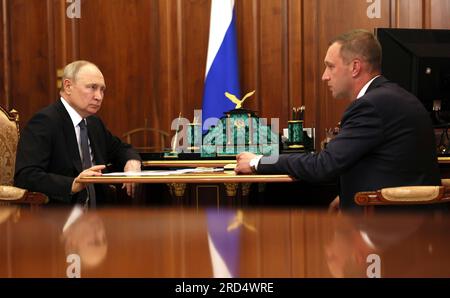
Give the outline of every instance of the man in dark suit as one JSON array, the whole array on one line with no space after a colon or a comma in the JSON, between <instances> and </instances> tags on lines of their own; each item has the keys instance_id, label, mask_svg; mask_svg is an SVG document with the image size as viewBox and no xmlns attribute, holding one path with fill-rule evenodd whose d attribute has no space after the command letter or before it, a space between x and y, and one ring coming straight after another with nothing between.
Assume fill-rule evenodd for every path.
<instances>
[{"instance_id":1,"label":"man in dark suit","mask_svg":"<svg viewBox=\"0 0 450 298\"><path fill-rule=\"evenodd\" d=\"M107 201L106 187L102 185L91 186L80 183L78 179L85 176L100 175L106 164L112 164L125 171L141 171L141 162L139 154L126 144L109 132L99 117L95 116L101 106L106 86L103 75L97 66L87 61L76 61L67 65L64 70L59 100L35 114L21 133L17 153L15 177L15 185L33 191L41 192L47 194L52 202L77 203L85 203L90 200L91 207L95 201L102 202ZM128 194L133 195L135 184L124 184Z\"/></svg>"},{"instance_id":2,"label":"man in dark suit","mask_svg":"<svg viewBox=\"0 0 450 298\"><path fill-rule=\"evenodd\" d=\"M274 173L286 173L306 181L319 182L340 177L340 197L331 203L331 207L353 208L357 207L353 200L356 193L360 191L371 191L386 187L417 185L440 185L440 178L432 126L428 113L417 98L400 87L381 76L381 46L372 33L362 30L355 30L340 36L330 43L324 62L326 67L321 80L327 82L334 98L352 98L352 102L342 116L340 132L321 153L280 155L276 162L271 158L256 156L250 153L243 153L237 156L237 166L235 170L237 174L249 174L255 171L259 174Z\"/></svg>"}]
</instances>

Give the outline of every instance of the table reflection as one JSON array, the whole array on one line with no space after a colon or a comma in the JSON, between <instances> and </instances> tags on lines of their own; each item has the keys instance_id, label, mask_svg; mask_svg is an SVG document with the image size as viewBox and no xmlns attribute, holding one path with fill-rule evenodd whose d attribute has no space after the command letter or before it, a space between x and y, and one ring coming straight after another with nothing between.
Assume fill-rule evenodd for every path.
<instances>
[{"instance_id":1,"label":"table reflection","mask_svg":"<svg viewBox=\"0 0 450 298\"><path fill-rule=\"evenodd\" d=\"M448 275L450 270L439 271L439 262L448 263L449 260L442 251L442 246L449 247L447 241L442 242L440 238L445 236L445 231L438 225L442 220L422 214L407 215L403 214L388 214L383 216L356 217L344 216L333 219L333 229L331 238L325 246L325 256L329 271L333 277L402 277ZM433 268L429 268L431 264Z\"/></svg>"},{"instance_id":2,"label":"table reflection","mask_svg":"<svg viewBox=\"0 0 450 298\"><path fill-rule=\"evenodd\" d=\"M71 209L0 207L0 277L218 277L450 277L450 267L448 231L450 227L450 219L443 213L429 213L353 215L349 214L332 215L319 210L289 209L216 209L195 210L182 208L172 209L148 209L110 208L86 211L77 206Z\"/></svg>"}]
</instances>

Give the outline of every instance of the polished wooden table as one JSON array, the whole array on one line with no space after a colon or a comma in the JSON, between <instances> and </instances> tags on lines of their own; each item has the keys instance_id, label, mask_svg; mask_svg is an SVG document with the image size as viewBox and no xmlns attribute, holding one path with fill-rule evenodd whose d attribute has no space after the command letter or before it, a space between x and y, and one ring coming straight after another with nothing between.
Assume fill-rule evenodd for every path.
<instances>
[{"instance_id":1,"label":"polished wooden table","mask_svg":"<svg viewBox=\"0 0 450 298\"><path fill-rule=\"evenodd\" d=\"M85 177L80 179L80 182L91 183L127 183L131 182L140 183L268 183L272 182L275 183L283 182L283 183L296 181L295 179L288 175L236 175L234 171L222 171L224 172L202 173L191 173L172 175L133 176L101 176Z\"/></svg>"},{"instance_id":2,"label":"polished wooden table","mask_svg":"<svg viewBox=\"0 0 450 298\"><path fill-rule=\"evenodd\" d=\"M130 183L130 182L142 184L167 184L170 194L170 200L174 204L182 204L191 206L208 205L216 205L225 206L234 205L238 206L247 204L247 199L250 193L251 185L255 183L287 183L296 181L290 175L236 175L232 169L228 171L200 173L191 173L164 175L140 176L94 176L81 178L80 181L86 183L98 183L109 184ZM148 196L152 196L153 191L151 189L144 192L148 195L138 200L145 201Z\"/></svg>"},{"instance_id":3,"label":"polished wooden table","mask_svg":"<svg viewBox=\"0 0 450 298\"><path fill-rule=\"evenodd\" d=\"M174 201L180 202L179 198L190 192L199 193L197 185L206 184L216 184L218 189L215 193L222 193L216 197L226 196L235 198L240 192L244 200L250 193L250 188L249 183L257 182L270 183L270 185L259 187L259 191L272 193L276 192L283 197L291 196L294 198L302 198L303 203L305 194L309 197L314 196L318 198L310 204L328 204L337 194L338 186L330 183L321 186L315 185L285 184L285 182L295 182L296 180L290 176L284 175L250 176L232 176L216 175L202 177L194 176L185 176L179 177L169 176L150 179L132 179L128 178L128 180L146 183L157 183L161 181L168 183L171 194L178 194ZM156 168L165 169L163 168L198 167L223 167L230 164L236 164L236 160L149 160L143 161L143 167L149 169ZM439 157L438 160L440 167L442 178L450 178L450 157ZM195 195L191 195L188 200L182 201L198 201L198 197L210 197L214 196L212 189L208 194ZM100 182L107 183L108 180L122 182L122 179L105 179L92 179L91 182L99 183ZM224 198L212 200L222 202ZM179 183L189 183L188 187ZM255 194L255 187L251 194ZM293 202L298 202L298 200L293 199ZM280 185L276 182L282 182Z\"/></svg>"},{"instance_id":4,"label":"polished wooden table","mask_svg":"<svg viewBox=\"0 0 450 298\"><path fill-rule=\"evenodd\" d=\"M450 277L450 217L437 214L374 214L369 216L342 214L338 216L315 210L289 209L226 209L222 210L210 209L193 210L184 208L170 209L103 209L77 213L72 209L45 208L32 210L15 207L0 207L0 277L65 277L76 273L81 277L201 277L366 277L376 273L383 277Z\"/></svg>"}]
</instances>

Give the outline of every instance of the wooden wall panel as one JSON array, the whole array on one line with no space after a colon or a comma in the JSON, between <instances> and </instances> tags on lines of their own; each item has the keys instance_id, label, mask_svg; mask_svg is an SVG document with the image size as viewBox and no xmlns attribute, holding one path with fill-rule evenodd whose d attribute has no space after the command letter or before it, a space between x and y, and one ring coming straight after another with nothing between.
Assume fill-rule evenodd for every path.
<instances>
[{"instance_id":1,"label":"wooden wall panel","mask_svg":"<svg viewBox=\"0 0 450 298\"><path fill-rule=\"evenodd\" d=\"M430 21L430 28L439 29L450 29L450 0L429 0L425 2L428 4L427 10L430 11L431 18Z\"/></svg>"},{"instance_id":2,"label":"wooden wall panel","mask_svg":"<svg viewBox=\"0 0 450 298\"><path fill-rule=\"evenodd\" d=\"M193 121L193 109L201 109L202 105L203 89L205 73L208 42L209 30L209 22L210 0L196 0L194 1L181 1L181 31L182 63L182 69L181 76L183 81L182 86L182 98L183 103L182 108L183 115L187 118ZM172 118L178 117L178 111L173 111Z\"/></svg>"},{"instance_id":3,"label":"wooden wall panel","mask_svg":"<svg viewBox=\"0 0 450 298\"><path fill-rule=\"evenodd\" d=\"M153 53L159 48L158 40L153 39L154 27L152 21L158 10L154 7L155 1L147 1L133 0L123 1L99 0L97 1L84 1L82 8L82 17L79 21L79 59L88 60L97 64L104 74L107 87L103 104L99 114L111 130L117 133L144 125L144 119L148 117L149 124L154 128L159 122L158 106L161 102L156 101L157 96L156 92L153 67L157 62Z\"/></svg>"},{"instance_id":4,"label":"wooden wall panel","mask_svg":"<svg viewBox=\"0 0 450 298\"><path fill-rule=\"evenodd\" d=\"M303 26L302 21L303 7L301 1L293 0L289 0L287 6L288 13L286 22L287 28L287 35L288 37L286 42L287 54L285 59L288 70L288 117L290 114L291 107L298 107L304 104L305 100L303 92L304 92L304 86L303 81L304 77L303 49Z\"/></svg>"},{"instance_id":5,"label":"wooden wall panel","mask_svg":"<svg viewBox=\"0 0 450 298\"><path fill-rule=\"evenodd\" d=\"M261 75L260 70L260 47L258 43L260 38L260 22L257 21L260 19L260 8L258 0L251 0L247 1L236 1L236 21L238 45L240 74L241 90L242 93L249 92L253 90L257 90L257 93L246 102L246 107L255 111L259 114L261 110L261 106L260 79Z\"/></svg>"},{"instance_id":6,"label":"wooden wall panel","mask_svg":"<svg viewBox=\"0 0 450 298\"><path fill-rule=\"evenodd\" d=\"M8 38L8 26L9 24L5 18L7 15L5 9L7 4L7 0L2 0L0 3L0 22L1 26L0 33L0 105L5 108L9 110L9 102L8 100L9 96L8 91L9 93L9 77L7 68L10 64L5 61L8 60L9 53L5 48L10 44L4 39Z\"/></svg>"},{"instance_id":7,"label":"wooden wall panel","mask_svg":"<svg viewBox=\"0 0 450 298\"><path fill-rule=\"evenodd\" d=\"M317 1L314 11L318 15L310 23L316 23L317 32L312 31L308 31L305 35L317 34L319 36L310 38L316 38L315 43L305 45L311 48L309 54L313 56L306 56L304 61L310 61L314 59L319 59L313 67L319 67L311 74L316 77L312 79L313 85L317 86L317 96L313 96L311 105L315 104L316 116L314 125L320 141L323 137L325 128L333 127L339 122L344 111L350 102L350 99L344 100L337 100L333 98L327 87L326 83L320 81L324 69L323 62L328 46L329 41L339 34L355 28L366 29L372 31L376 27L389 27L390 23L390 13L389 15L390 4L388 0L381 1L381 18L376 18L370 19L367 14L367 9L369 5L366 1L355 1L351 0L333 1ZM309 23L310 14L304 14L305 22ZM352 11L352 14L337 13L341 11ZM306 107L308 110L308 103Z\"/></svg>"},{"instance_id":8,"label":"wooden wall panel","mask_svg":"<svg viewBox=\"0 0 450 298\"><path fill-rule=\"evenodd\" d=\"M180 112L189 119L193 120L193 110L201 108L204 75L208 38L210 2L206 0L198 1L132 1L116 0L111 5L109 1L86 2L83 8L83 16L80 21L80 52L79 59L85 59L96 62L104 73L108 85L104 105L99 113L112 131L119 135L134 128L144 126L144 118L148 119L149 126L170 132L171 121L177 118ZM114 20L123 20L125 16L132 21L116 22ZM102 14L96 13L102 9ZM139 32L131 35L130 32Z\"/></svg>"},{"instance_id":9,"label":"wooden wall panel","mask_svg":"<svg viewBox=\"0 0 450 298\"><path fill-rule=\"evenodd\" d=\"M49 46L53 42L51 33L49 37L49 20L53 17L48 14L53 12L47 8L48 1L34 0L19 0L15 1L9 1L8 13L9 17L10 65L10 105L19 111L23 118L27 119L38 110L54 100L56 95L55 88L50 86L55 86L55 82L51 80L54 71L50 70L52 55L52 50Z\"/></svg>"},{"instance_id":10,"label":"wooden wall panel","mask_svg":"<svg viewBox=\"0 0 450 298\"><path fill-rule=\"evenodd\" d=\"M292 107L301 105L302 101L301 66L301 1L281 1L237 1L237 25L240 62L241 89L243 94L252 90L257 90L256 94L247 102L247 107L257 111L258 115L265 118L280 118L280 126L284 125L288 119Z\"/></svg>"},{"instance_id":11,"label":"wooden wall panel","mask_svg":"<svg viewBox=\"0 0 450 298\"><path fill-rule=\"evenodd\" d=\"M158 84L156 86L158 94L158 98L153 99L165 102L162 106L161 115L165 119L161 123L161 127L166 127L168 132L170 126L171 120L178 116L179 112L185 112L183 109L183 87L182 65L183 61L181 37L182 37L181 8L182 1L171 1L161 0L158 2L159 14L159 33L157 37L159 42L160 47L158 52L159 62L154 65L154 70L158 73L157 80Z\"/></svg>"},{"instance_id":12,"label":"wooden wall panel","mask_svg":"<svg viewBox=\"0 0 450 298\"><path fill-rule=\"evenodd\" d=\"M259 104L260 108L259 115L265 118L282 118L287 111L288 98L286 93L288 80L286 75L287 67L284 58L286 54L286 40L287 38L284 23L286 16L286 1L270 0L259 1L260 9L260 16L259 20L260 32L258 44L260 51L260 78L258 94L261 100Z\"/></svg>"},{"instance_id":13,"label":"wooden wall panel","mask_svg":"<svg viewBox=\"0 0 450 298\"><path fill-rule=\"evenodd\" d=\"M392 1L393 10L392 11L393 17L394 19L392 23L392 27L403 28L423 28L423 21L422 17L423 11L423 0L398 0L396 1Z\"/></svg>"},{"instance_id":14,"label":"wooden wall panel","mask_svg":"<svg viewBox=\"0 0 450 298\"><path fill-rule=\"evenodd\" d=\"M193 110L201 107L209 28L210 0L81 0L81 19L70 19L65 15L68 4L65 0L2 0L0 19L3 25L0 34L0 103L20 110L22 126L38 109L54 101L57 95L56 71L74 59L87 59L97 63L105 75L107 86L106 96L100 115L114 134L120 135L129 130L143 125L146 117L150 126L169 131L171 122L181 113L188 119L193 119ZM293 106L306 105L305 127L316 127L317 145L324 134L324 129L336 125L350 100L333 100L321 78L324 58L329 40L338 34L353 28L397 27L420 28L450 28L450 0L381 0L381 18L370 19L367 15L367 8L374 3L363 0L236 0L236 8L241 88L243 93L256 89L256 95L247 102L247 107L256 110L262 118L280 117L280 129L285 127Z\"/></svg>"},{"instance_id":15,"label":"wooden wall panel","mask_svg":"<svg viewBox=\"0 0 450 298\"><path fill-rule=\"evenodd\" d=\"M319 10L319 1L303 1L303 12L309 12L308 14L304 13L302 16L302 25L303 29L302 34L303 38L302 49L303 53L302 60L302 69L303 79L301 83L303 86L303 94L305 109L305 127L316 127L316 136L320 132L317 121L321 114L321 110L320 101L318 100L318 91L320 83L321 64L319 54L316 47L319 43L319 26L318 13L313 13ZM308 60L308 64L304 62Z\"/></svg>"},{"instance_id":16,"label":"wooden wall panel","mask_svg":"<svg viewBox=\"0 0 450 298\"><path fill-rule=\"evenodd\" d=\"M67 15L68 3L64 0L47 0L47 6L53 17L49 21L51 25L49 29L54 38L52 46L53 55L52 64L52 74L55 76L52 81L56 80L56 91L59 93L59 90L61 86L61 82L60 77L62 74L63 67L67 64L79 58L79 23L77 18L68 18ZM52 89L54 89L55 85L52 85ZM80 17L84 17L82 13Z\"/></svg>"}]
</instances>

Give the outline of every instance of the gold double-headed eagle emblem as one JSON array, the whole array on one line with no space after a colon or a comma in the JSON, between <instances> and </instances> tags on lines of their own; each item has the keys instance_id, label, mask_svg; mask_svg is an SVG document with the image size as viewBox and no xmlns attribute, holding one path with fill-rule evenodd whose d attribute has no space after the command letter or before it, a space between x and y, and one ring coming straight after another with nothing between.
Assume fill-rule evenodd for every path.
<instances>
[{"instance_id":1,"label":"gold double-headed eagle emblem","mask_svg":"<svg viewBox=\"0 0 450 298\"><path fill-rule=\"evenodd\" d=\"M240 100L234 95L227 92L225 92L225 96L231 101L236 104L235 110L236 109L241 109L243 103L246 99L254 94L256 90L255 90L248 93Z\"/></svg>"}]
</instances>

